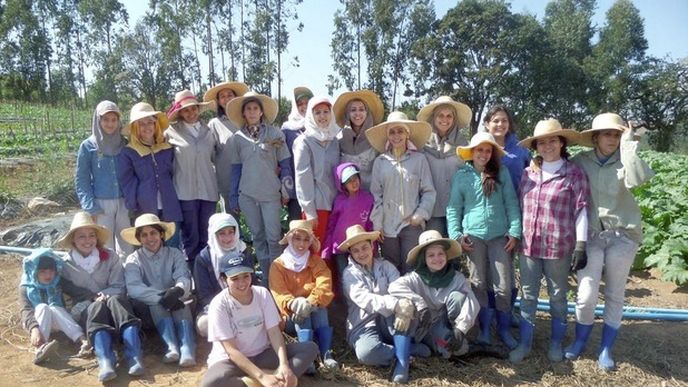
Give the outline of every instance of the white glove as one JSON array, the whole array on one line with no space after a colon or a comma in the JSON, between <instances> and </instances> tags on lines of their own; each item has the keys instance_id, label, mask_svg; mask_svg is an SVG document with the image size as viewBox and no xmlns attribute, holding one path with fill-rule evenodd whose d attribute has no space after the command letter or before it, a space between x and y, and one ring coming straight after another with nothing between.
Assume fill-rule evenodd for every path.
<instances>
[{"instance_id":1,"label":"white glove","mask_svg":"<svg viewBox=\"0 0 688 387\"><path fill-rule=\"evenodd\" d=\"M395 310L395 314L394 329L398 332L405 332L409 330L410 322L415 312L415 308L413 304L409 299L401 298L397 303Z\"/></svg>"},{"instance_id":2,"label":"white glove","mask_svg":"<svg viewBox=\"0 0 688 387\"><path fill-rule=\"evenodd\" d=\"M313 307L311 303L309 303L307 299L303 297L298 297L290 302L289 307L292 311L294 320L298 322L302 321L310 316Z\"/></svg>"}]
</instances>

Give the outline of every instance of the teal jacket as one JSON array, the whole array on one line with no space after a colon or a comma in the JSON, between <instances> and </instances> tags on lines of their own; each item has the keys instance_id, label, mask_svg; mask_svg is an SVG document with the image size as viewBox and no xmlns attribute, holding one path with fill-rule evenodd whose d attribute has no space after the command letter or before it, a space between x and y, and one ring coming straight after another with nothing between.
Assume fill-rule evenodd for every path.
<instances>
[{"instance_id":1,"label":"teal jacket","mask_svg":"<svg viewBox=\"0 0 688 387\"><path fill-rule=\"evenodd\" d=\"M494 192L488 197L483 194L481 176L474 168L471 161L458 169L453 178L449 200L446 213L449 238L458 240L463 234L468 234L487 241L507 234L520 240L522 232L520 206L508 170L504 166L500 167L497 185Z\"/></svg>"}]
</instances>

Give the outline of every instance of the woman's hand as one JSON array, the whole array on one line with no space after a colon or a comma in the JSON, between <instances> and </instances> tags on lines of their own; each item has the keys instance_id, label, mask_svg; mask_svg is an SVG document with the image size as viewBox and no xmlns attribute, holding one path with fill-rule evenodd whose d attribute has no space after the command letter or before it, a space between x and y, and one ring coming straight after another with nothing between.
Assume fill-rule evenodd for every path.
<instances>
[{"instance_id":1,"label":"woman's hand","mask_svg":"<svg viewBox=\"0 0 688 387\"><path fill-rule=\"evenodd\" d=\"M473 251L473 242L471 241L469 236L465 235L459 239L459 243L461 244L462 250L463 251L469 253Z\"/></svg>"},{"instance_id":2,"label":"woman's hand","mask_svg":"<svg viewBox=\"0 0 688 387\"><path fill-rule=\"evenodd\" d=\"M519 241L518 239L510 235L507 235L507 239L508 239L507 243L505 245L505 251L509 253L513 251L518 245Z\"/></svg>"},{"instance_id":3,"label":"woman's hand","mask_svg":"<svg viewBox=\"0 0 688 387\"><path fill-rule=\"evenodd\" d=\"M288 364L281 364L276 371L276 376L282 380L284 386L290 387L296 385L297 380L296 376L291 369Z\"/></svg>"}]
</instances>

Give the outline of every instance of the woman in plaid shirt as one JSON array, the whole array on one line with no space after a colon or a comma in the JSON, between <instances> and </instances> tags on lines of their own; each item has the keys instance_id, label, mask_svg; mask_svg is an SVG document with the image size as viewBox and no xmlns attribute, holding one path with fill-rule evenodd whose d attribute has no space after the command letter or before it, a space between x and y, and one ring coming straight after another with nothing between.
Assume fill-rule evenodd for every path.
<instances>
[{"instance_id":1,"label":"woman in plaid shirt","mask_svg":"<svg viewBox=\"0 0 688 387\"><path fill-rule=\"evenodd\" d=\"M578 270L586 265L585 245L588 224L586 210L590 193L587 178L582 169L568 161L567 143L578 141L578 134L575 130L563 129L557 120L549 119L538 122L532 135L519 143L534 150L539 154L524 171L519 188L523 220L522 253L520 259L522 298L521 304L520 343L509 355L510 361L517 363L529 354L531 350L538 294L543 273L547 282L552 328L548 357L553 363L564 359L561 343L566 333L566 323L568 280L569 270Z\"/></svg>"}]
</instances>

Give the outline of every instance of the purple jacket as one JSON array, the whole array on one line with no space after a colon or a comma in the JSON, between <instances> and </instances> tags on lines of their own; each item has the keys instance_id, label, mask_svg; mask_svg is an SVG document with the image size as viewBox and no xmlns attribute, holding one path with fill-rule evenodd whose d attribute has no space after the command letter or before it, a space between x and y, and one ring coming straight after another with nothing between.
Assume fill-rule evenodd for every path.
<instances>
[{"instance_id":1,"label":"purple jacket","mask_svg":"<svg viewBox=\"0 0 688 387\"><path fill-rule=\"evenodd\" d=\"M161 150L154 154L149 154L143 157L135 150L130 147L125 147L118 156L117 163L117 173L127 209L134 212L138 215L144 213L158 214L157 192L159 188L162 205L162 213L160 217L162 221L182 221L182 214L180 204L173 184L174 152L173 148Z\"/></svg>"},{"instance_id":2,"label":"purple jacket","mask_svg":"<svg viewBox=\"0 0 688 387\"><path fill-rule=\"evenodd\" d=\"M324 259L329 259L332 255L343 253L338 250L338 245L346 239L346 229L352 225L359 224L364 227L366 231L372 231L372 223L370 216L374 203L373 195L369 192L364 190L361 183L361 188L355 198L350 197L345 188L341 183L341 173L347 167L356 164L350 163L341 163L335 170L335 180L336 186L339 192L335 198L329 218L325 240L321 254Z\"/></svg>"}]
</instances>

